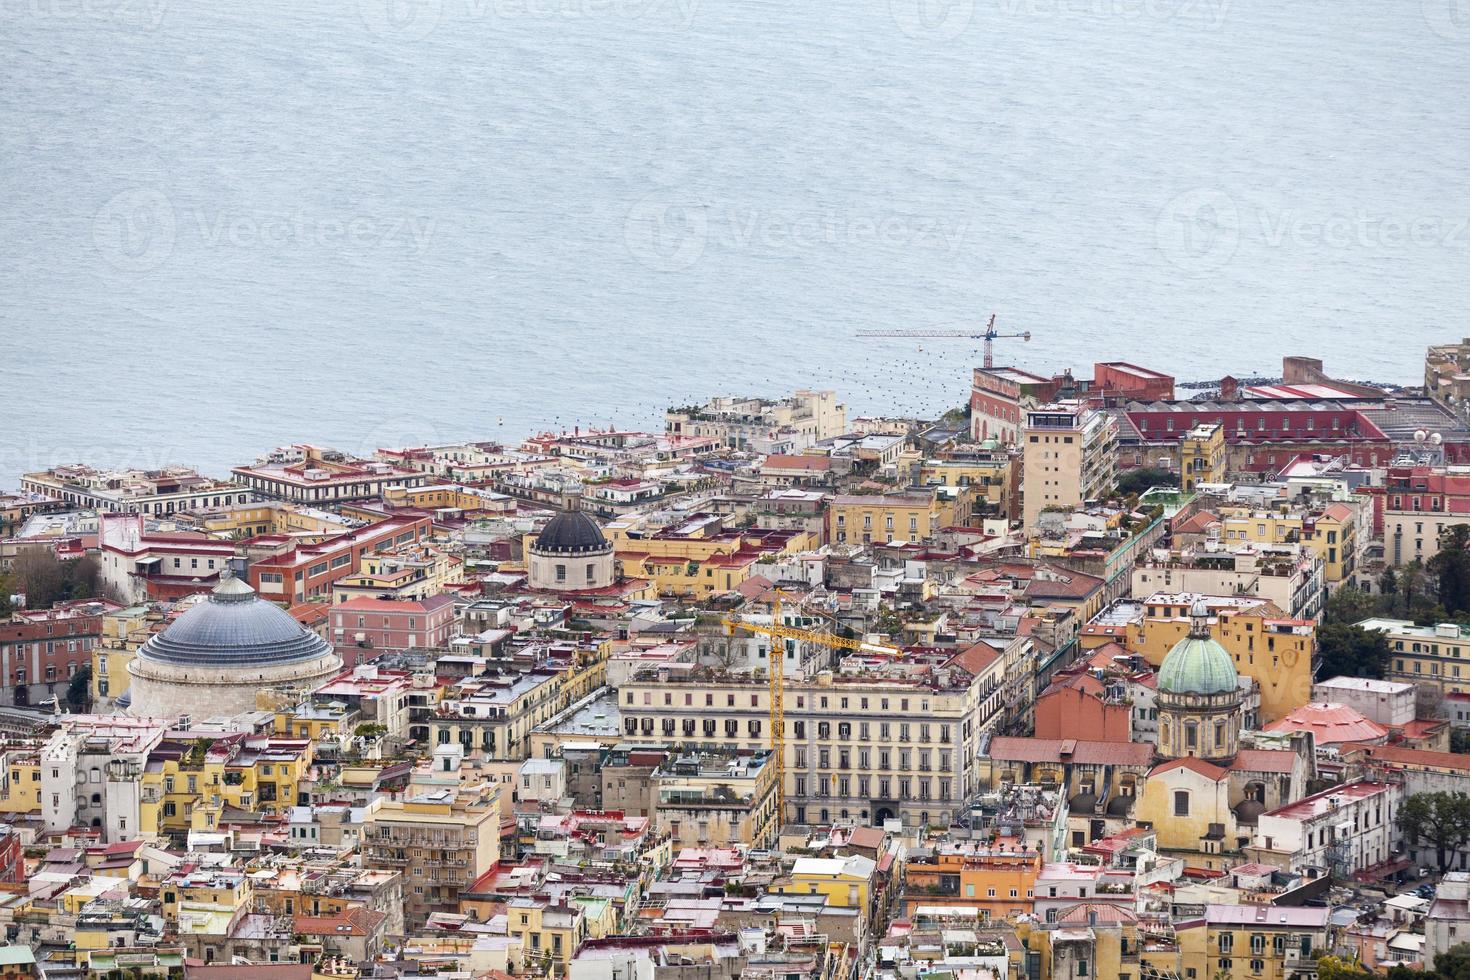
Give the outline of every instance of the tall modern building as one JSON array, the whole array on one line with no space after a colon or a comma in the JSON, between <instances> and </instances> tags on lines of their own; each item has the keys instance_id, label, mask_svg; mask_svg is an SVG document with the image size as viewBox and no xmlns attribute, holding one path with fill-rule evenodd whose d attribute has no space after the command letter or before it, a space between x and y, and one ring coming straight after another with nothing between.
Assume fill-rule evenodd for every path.
<instances>
[{"instance_id":1,"label":"tall modern building","mask_svg":"<svg viewBox=\"0 0 1470 980\"><path fill-rule=\"evenodd\" d=\"M1023 516L1025 528L1034 527L1040 514L1047 509L1070 509L1087 500L1101 497L1109 493L1115 484L1117 445L1116 422L1105 413L1074 402L1060 402L1028 409L1022 434L1023 456Z\"/></svg>"}]
</instances>

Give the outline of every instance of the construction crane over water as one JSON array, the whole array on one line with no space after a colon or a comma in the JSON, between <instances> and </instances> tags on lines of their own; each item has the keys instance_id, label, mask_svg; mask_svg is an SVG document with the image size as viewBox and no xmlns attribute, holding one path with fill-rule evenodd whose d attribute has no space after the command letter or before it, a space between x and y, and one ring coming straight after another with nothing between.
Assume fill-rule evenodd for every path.
<instances>
[{"instance_id":1,"label":"construction crane over water","mask_svg":"<svg viewBox=\"0 0 1470 980\"><path fill-rule=\"evenodd\" d=\"M857 336L868 338L933 338L956 339L983 339L983 366L988 369L993 367L993 341L999 339L1018 338L1029 343L1031 332L999 333L995 329L996 315L992 313L984 333L975 333L971 331L904 330L900 331L870 331L860 332Z\"/></svg>"}]
</instances>

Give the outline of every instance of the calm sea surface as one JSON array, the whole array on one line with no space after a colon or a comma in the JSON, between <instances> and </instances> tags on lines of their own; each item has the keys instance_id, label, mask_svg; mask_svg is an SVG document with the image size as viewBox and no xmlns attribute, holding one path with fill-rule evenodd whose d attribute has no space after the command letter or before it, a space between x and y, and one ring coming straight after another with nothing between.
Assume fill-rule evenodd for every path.
<instances>
[{"instance_id":1,"label":"calm sea surface","mask_svg":"<svg viewBox=\"0 0 1470 980\"><path fill-rule=\"evenodd\" d=\"M1033 342L1002 341L998 358L1042 371L1125 357L1193 378L1278 371L1282 354L1316 353L1349 378L1413 381L1426 343L1470 334L1470 6L1450 0L952 0L338 0L0 0L0 489L26 469L79 458L107 466L187 462L218 473L275 445L306 439L355 451L431 439L519 437L540 426L656 423L663 407L720 392L780 393L805 384L838 387L856 411L933 411L962 403L978 346L969 340L857 340L860 329L964 329L996 310L1004 327L1033 330Z\"/></svg>"}]
</instances>

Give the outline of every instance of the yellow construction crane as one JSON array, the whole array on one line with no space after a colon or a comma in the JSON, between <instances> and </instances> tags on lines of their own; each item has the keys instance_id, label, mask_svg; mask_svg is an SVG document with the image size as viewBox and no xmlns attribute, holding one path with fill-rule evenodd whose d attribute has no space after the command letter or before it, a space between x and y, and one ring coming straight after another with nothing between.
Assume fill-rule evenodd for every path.
<instances>
[{"instance_id":1,"label":"yellow construction crane","mask_svg":"<svg viewBox=\"0 0 1470 980\"><path fill-rule=\"evenodd\" d=\"M782 621L782 598L787 594L775 589L776 594L772 604L772 621L769 625L724 617L721 622L732 634L737 628L766 636L772 640L768 658L770 744L775 783L777 831L784 822L784 773L785 751L784 708L784 676L785 640L808 642L831 648L855 650L901 657L903 652L896 648L784 625Z\"/></svg>"}]
</instances>

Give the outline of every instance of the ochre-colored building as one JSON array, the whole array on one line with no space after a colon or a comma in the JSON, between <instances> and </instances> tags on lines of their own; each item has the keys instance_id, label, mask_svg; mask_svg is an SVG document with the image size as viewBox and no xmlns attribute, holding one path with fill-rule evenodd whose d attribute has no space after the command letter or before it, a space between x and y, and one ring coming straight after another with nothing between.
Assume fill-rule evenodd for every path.
<instances>
[{"instance_id":1,"label":"ochre-colored building","mask_svg":"<svg viewBox=\"0 0 1470 980\"><path fill-rule=\"evenodd\" d=\"M1260 692L1260 725L1274 721L1311 700L1312 662L1315 649L1315 626L1311 621L1285 618L1273 603L1245 597L1219 597L1188 594L1157 593L1144 600L1144 615L1126 626L1125 646L1158 667L1178 642L1186 637L1191 629L1190 608L1201 597L1208 607L1210 636L1229 652L1239 673L1255 680Z\"/></svg>"},{"instance_id":2,"label":"ochre-colored building","mask_svg":"<svg viewBox=\"0 0 1470 980\"><path fill-rule=\"evenodd\" d=\"M904 866L904 895L909 916L920 906L947 906L978 910L982 919L1006 919L1032 912L1034 885L1044 863L1041 851L1010 848L994 848L981 844L970 847L947 844L912 853Z\"/></svg>"}]
</instances>

